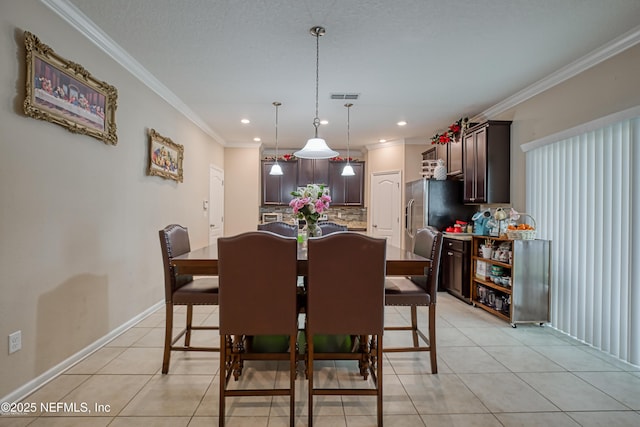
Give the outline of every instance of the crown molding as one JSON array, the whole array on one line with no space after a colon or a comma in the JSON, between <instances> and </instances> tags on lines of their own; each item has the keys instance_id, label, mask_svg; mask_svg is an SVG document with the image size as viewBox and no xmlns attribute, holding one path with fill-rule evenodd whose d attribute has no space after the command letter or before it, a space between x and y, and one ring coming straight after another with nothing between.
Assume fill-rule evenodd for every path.
<instances>
[{"instance_id":1,"label":"crown molding","mask_svg":"<svg viewBox=\"0 0 640 427\"><path fill-rule=\"evenodd\" d=\"M77 8L67 0L40 0L43 4L51 9L70 25L134 76L206 133L226 148L227 143L178 97L105 33L99 28Z\"/></svg>"},{"instance_id":2,"label":"crown molding","mask_svg":"<svg viewBox=\"0 0 640 427\"><path fill-rule=\"evenodd\" d=\"M608 43L562 68L491 107L474 117L470 121L480 122L492 118L525 101L569 79L604 61L639 43L640 41L640 25Z\"/></svg>"}]
</instances>

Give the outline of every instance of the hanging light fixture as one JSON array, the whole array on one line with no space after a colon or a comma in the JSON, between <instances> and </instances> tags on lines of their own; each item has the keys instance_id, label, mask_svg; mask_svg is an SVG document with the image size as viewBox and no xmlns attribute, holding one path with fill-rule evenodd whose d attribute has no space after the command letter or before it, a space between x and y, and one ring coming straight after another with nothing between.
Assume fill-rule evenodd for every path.
<instances>
[{"instance_id":1,"label":"hanging light fixture","mask_svg":"<svg viewBox=\"0 0 640 427\"><path fill-rule=\"evenodd\" d=\"M275 106L275 141L276 145L275 156L275 163L273 164L269 173L271 175L284 175L281 167L278 163L278 107L282 104L276 101L271 104Z\"/></svg>"},{"instance_id":2,"label":"hanging light fixture","mask_svg":"<svg viewBox=\"0 0 640 427\"><path fill-rule=\"evenodd\" d=\"M315 134L314 138L309 139L303 149L294 153L295 157L306 159L326 159L336 157L339 153L330 149L324 139L318 137L318 127L320 123L318 108L319 68L319 37L325 34L325 28L318 26L310 28L310 32L316 39L316 81L315 104L315 117L313 123L315 130Z\"/></svg>"},{"instance_id":3,"label":"hanging light fixture","mask_svg":"<svg viewBox=\"0 0 640 427\"><path fill-rule=\"evenodd\" d=\"M344 105L347 109L347 163L343 169L341 176L354 176L355 174L353 168L350 164L350 109L353 105L352 103L348 103Z\"/></svg>"}]
</instances>

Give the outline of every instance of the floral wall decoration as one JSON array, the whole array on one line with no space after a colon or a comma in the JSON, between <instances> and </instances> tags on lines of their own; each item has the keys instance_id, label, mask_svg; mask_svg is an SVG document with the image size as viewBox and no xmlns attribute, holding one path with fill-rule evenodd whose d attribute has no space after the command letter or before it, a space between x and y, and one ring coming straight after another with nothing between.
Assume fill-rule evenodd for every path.
<instances>
[{"instance_id":1,"label":"floral wall decoration","mask_svg":"<svg viewBox=\"0 0 640 427\"><path fill-rule=\"evenodd\" d=\"M436 133L431 139L431 144L447 144L453 141L459 141L462 134L469 126L469 121L467 117L464 117L451 124L448 129L442 133Z\"/></svg>"}]
</instances>

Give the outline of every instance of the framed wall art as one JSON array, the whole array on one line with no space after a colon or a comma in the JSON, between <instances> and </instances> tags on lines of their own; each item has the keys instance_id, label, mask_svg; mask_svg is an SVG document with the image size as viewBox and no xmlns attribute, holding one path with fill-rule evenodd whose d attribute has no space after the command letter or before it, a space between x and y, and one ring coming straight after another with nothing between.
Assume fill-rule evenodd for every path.
<instances>
[{"instance_id":1,"label":"framed wall art","mask_svg":"<svg viewBox=\"0 0 640 427\"><path fill-rule=\"evenodd\" d=\"M50 47L43 43L32 33L25 31L26 65L26 94L24 104L24 112L28 116L61 125L72 132L91 136L111 145L117 145L115 114L117 103L117 88L95 78L82 66L59 56Z\"/></svg>"},{"instance_id":2,"label":"framed wall art","mask_svg":"<svg viewBox=\"0 0 640 427\"><path fill-rule=\"evenodd\" d=\"M153 129L149 129L149 162L148 175L153 175L175 180L179 182L183 182L183 165L184 147L173 142L170 138L164 137L158 133Z\"/></svg>"}]
</instances>

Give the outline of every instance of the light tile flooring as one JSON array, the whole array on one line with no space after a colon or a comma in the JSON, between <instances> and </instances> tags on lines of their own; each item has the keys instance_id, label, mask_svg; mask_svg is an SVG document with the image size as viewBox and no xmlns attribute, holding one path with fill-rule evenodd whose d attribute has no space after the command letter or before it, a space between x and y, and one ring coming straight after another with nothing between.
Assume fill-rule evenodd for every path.
<instances>
[{"instance_id":1,"label":"light tile flooring","mask_svg":"<svg viewBox=\"0 0 640 427\"><path fill-rule=\"evenodd\" d=\"M386 426L609 426L640 426L640 369L620 362L546 327L525 324L514 328L478 308L473 308L446 294L439 294L437 332L439 374L431 375L428 353L406 353L386 354L384 368L384 422ZM169 375L161 375L164 314L159 310L25 399L25 403L60 402L75 403L80 413L72 414L60 407L60 412L31 417L10 415L0 416L0 426L210 426L218 424L218 355L214 353L173 353ZM376 422L374 397L321 397L316 404L315 426L374 426ZM227 403L227 426L288 426L287 398L270 398L230 398ZM287 367L280 364L251 364L247 362L239 387L259 386L287 379ZM366 385L347 362L325 364L319 374L320 381ZM307 426L306 382L300 374L297 382L296 425ZM201 307L196 312L196 320L201 323L217 322L217 307ZM386 324L396 324L408 315L408 309L387 308ZM219 342L215 333L200 332L196 339L201 343ZM385 333L386 344L398 344L406 339L400 333ZM83 402L92 412L83 414ZM95 411L95 404L103 405L102 412ZM425 312L420 312L425 325Z\"/></svg>"}]
</instances>

